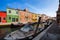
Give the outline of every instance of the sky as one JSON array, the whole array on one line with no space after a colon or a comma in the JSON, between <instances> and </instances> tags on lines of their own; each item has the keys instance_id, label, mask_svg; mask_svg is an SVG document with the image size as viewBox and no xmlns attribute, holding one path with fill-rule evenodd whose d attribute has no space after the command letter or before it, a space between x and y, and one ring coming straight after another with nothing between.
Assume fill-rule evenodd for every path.
<instances>
[{"instance_id":1,"label":"sky","mask_svg":"<svg viewBox=\"0 0 60 40\"><path fill-rule=\"evenodd\" d=\"M25 10L23 9L28 8L29 11L34 13L41 14L45 14L52 17L56 17L56 11L58 10L58 6L59 2L58 1L60 0L0 0L0 11L6 11L6 9L7 7L17 9L17 8L21 10Z\"/></svg>"}]
</instances>

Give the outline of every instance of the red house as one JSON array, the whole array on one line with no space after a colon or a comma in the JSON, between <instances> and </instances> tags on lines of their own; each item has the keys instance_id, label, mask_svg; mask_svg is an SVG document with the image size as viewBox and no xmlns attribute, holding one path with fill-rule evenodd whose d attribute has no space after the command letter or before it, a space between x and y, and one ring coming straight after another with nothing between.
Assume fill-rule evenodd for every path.
<instances>
[{"instance_id":1,"label":"red house","mask_svg":"<svg viewBox=\"0 0 60 40\"><path fill-rule=\"evenodd\" d=\"M0 23L6 23L6 17L7 15L5 11L0 11Z\"/></svg>"}]
</instances>

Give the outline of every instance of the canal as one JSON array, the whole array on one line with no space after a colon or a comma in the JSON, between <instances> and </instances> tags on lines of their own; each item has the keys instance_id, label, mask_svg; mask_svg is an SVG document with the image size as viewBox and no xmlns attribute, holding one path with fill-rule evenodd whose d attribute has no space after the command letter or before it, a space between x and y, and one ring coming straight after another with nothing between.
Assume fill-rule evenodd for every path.
<instances>
[{"instance_id":1,"label":"canal","mask_svg":"<svg viewBox=\"0 0 60 40\"><path fill-rule=\"evenodd\" d=\"M11 27L4 25L6 26L2 26L1 25L0 30L7 31L5 32L10 33L21 28L22 27L18 27L12 28ZM44 26L41 24L38 26L41 28ZM36 27L37 24L34 24L33 27Z\"/></svg>"},{"instance_id":2,"label":"canal","mask_svg":"<svg viewBox=\"0 0 60 40\"><path fill-rule=\"evenodd\" d=\"M7 34L10 34L10 33L20 29L21 27L13 27L12 29L11 26L6 26L5 24L4 26L0 26L0 30L4 30L2 32L0 32L1 33L0 36L2 36L3 35L4 38L4 35L6 36ZM38 27L39 29L38 29L38 32L40 32L40 30L41 28L44 28L44 24L39 24L39 27ZM34 27L34 30L36 30L37 24L32 24L32 27ZM4 35L3 35L4 32ZM23 26L22 26L23 27Z\"/></svg>"}]
</instances>

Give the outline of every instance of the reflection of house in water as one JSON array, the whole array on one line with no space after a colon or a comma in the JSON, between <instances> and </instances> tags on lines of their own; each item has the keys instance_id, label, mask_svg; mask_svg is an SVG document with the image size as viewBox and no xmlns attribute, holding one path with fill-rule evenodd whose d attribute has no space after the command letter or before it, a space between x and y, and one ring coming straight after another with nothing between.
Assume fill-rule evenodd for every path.
<instances>
[{"instance_id":1,"label":"reflection of house in water","mask_svg":"<svg viewBox=\"0 0 60 40\"><path fill-rule=\"evenodd\" d=\"M5 35L6 31L0 29L0 38L3 38Z\"/></svg>"}]
</instances>

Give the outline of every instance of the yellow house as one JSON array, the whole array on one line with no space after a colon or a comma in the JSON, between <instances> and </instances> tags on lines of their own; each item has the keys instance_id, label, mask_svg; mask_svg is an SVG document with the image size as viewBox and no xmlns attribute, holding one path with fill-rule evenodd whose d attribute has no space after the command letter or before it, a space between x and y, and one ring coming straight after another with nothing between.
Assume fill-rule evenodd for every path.
<instances>
[{"instance_id":1,"label":"yellow house","mask_svg":"<svg viewBox=\"0 0 60 40\"><path fill-rule=\"evenodd\" d=\"M38 17L37 14L33 13L32 14L32 22L37 22L38 21Z\"/></svg>"}]
</instances>

